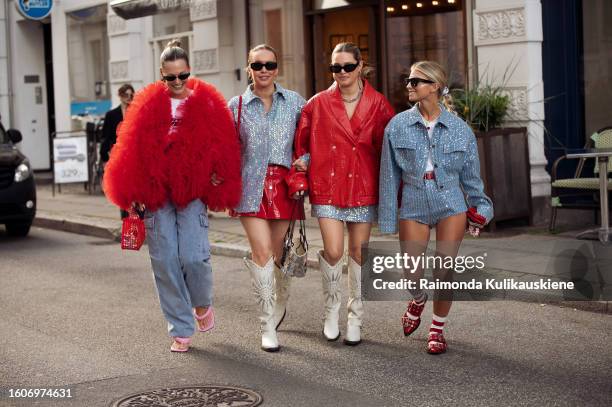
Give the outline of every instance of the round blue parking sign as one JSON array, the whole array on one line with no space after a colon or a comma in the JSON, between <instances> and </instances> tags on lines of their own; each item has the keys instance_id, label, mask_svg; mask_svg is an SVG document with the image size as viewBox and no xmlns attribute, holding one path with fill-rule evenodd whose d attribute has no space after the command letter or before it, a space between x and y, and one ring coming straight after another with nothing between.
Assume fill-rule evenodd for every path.
<instances>
[{"instance_id":1,"label":"round blue parking sign","mask_svg":"<svg viewBox=\"0 0 612 407\"><path fill-rule=\"evenodd\" d=\"M16 4L19 10L23 16L29 19L37 20L41 20L47 17L51 12L53 5L53 0L18 0Z\"/></svg>"}]
</instances>

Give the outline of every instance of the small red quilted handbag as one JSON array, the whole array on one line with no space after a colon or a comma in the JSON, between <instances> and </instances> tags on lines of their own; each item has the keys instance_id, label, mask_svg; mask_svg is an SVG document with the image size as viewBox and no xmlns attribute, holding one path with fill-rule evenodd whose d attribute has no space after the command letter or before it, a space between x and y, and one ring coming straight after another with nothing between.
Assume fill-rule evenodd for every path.
<instances>
[{"instance_id":1,"label":"small red quilted handbag","mask_svg":"<svg viewBox=\"0 0 612 407\"><path fill-rule=\"evenodd\" d=\"M123 219L121 238L121 248L124 250L139 250L142 246L145 240L146 235L144 222L137 213L135 209L131 208L128 212L128 216Z\"/></svg>"}]
</instances>

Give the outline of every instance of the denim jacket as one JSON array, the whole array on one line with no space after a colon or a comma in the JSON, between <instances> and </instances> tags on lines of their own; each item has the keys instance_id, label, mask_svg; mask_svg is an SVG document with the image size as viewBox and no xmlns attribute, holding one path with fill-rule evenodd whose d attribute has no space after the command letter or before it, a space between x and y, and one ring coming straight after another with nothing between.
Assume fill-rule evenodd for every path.
<instances>
[{"instance_id":1,"label":"denim jacket","mask_svg":"<svg viewBox=\"0 0 612 407\"><path fill-rule=\"evenodd\" d=\"M256 212L260 206L267 166L271 164L281 165L290 169L292 161L294 135L302 108L306 102L304 98L295 92L284 89L280 84L275 84L272 106L269 112L265 112L263 101L253 93L250 86L243 92L240 125L242 189L240 204L234 209L239 212ZM235 122L238 122L239 97L235 96L229 102L229 107L233 114Z\"/></svg>"},{"instance_id":2,"label":"denim jacket","mask_svg":"<svg viewBox=\"0 0 612 407\"><path fill-rule=\"evenodd\" d=\"M386 126L381 158L379 202L379 227L382 233L393 233L397 232L398 214L398 192L401 180L407 188L424 188L424 180L429 152L431 152L437 187L440 191L459 186L465 195L458 200L466 200L469 207L476 207L479 214L485 217L488 223L493 218L493 208L491 200L484 194L484 188L480 175L480 168L476 138L472 130L463 120L446 110L444 106L440 105L441 113L435 126L431 141L417 106L396 115ZM446 204L457 206L460 201L454 200ZM410 194L403 194L403 199L411 199Z\"/></svg>"}]
</instances>

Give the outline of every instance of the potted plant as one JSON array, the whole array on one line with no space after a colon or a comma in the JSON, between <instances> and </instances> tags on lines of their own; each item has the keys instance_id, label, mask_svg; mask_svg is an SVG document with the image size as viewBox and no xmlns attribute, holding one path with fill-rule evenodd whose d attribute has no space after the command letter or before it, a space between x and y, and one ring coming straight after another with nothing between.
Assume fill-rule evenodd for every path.
<instances>
[{"instance_id":1,"label":"potted plant","mask_svg":"<svg viewBox=\"0 0 612 407\"><path fill-rule=\"evenodd\" d=\"M452 91L453 100L457 113L461 117L476 131L488 132L489 130L501 127L507 114L510 104L510 97L504 93L504 89L499 86L486 85L482 86L477 86L470 89L457 89Z\"/></svg>"},{"instance_id":2,"label":"potted plant","mask_svg":"<svg viewBox=\"0 0 612 407\"><path fill-rule=\"evenodd\" d=\"M525 219L531 224L532 216L532 205L527 131L526 127L510 128L502 126L509 117L511 101L506 85L513 67L509 67L498 85L493 85L487 76L469 89L456 89L451 92L457 114L467 122L475 132L478 142L482 177L487 195L494 201L495 217L490 229L495 230L496 222L500 221L520 218Z\"/></svg>"}]
</instances>

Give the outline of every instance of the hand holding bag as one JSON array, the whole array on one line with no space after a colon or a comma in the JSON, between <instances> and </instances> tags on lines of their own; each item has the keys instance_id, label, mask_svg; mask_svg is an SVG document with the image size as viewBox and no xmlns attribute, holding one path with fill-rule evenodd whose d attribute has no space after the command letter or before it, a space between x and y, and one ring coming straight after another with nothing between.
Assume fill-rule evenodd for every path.
<instances>
[{"instance_id":1,"label":"hand holding bag","mask_svg":"<svg viewBox=\"0 0 612 407\"><path fill-rule=\"evenodd\" d=\"M477 213L477 208L471 206L466 213L468 221L468 232L474 237L478 237L482 228L486 225L486 218L481 215Z\"/></svg>"},{"instance_id":2,"label":"hand holding bag","mask_svg":"<svg viewBox=\"0 0 612 407\"><path fill-rule=\"evenodd\" d=\"M127 217L123 219L121 235L121 248L124 250L139 250L142 246L145 240L146 235L144 222L134 208L130 208Z\"/></svg>"},{"instance_id":3,"label":"hand holding bag","mask_svg":"<svg viewBox=\"0 0 612 407\"><path fill-rule=\"evenodd\" d=\"M301 207L304 198L299 199L301 200L295 202L294 208L292 212L292 217L287 231L284 240L283 254L280 261L281 266L281 270L285 275L295 277L304 277L307 270L307 261L308 243L306 237L305 221L302 219L299 220L300 227L299 234L299 238L294 242L293 235L296 220L295 217L296 208Z\"/></svg>"}]
</instances>

